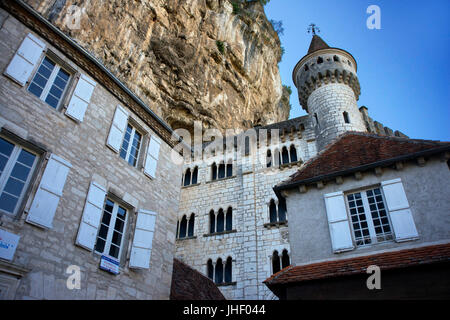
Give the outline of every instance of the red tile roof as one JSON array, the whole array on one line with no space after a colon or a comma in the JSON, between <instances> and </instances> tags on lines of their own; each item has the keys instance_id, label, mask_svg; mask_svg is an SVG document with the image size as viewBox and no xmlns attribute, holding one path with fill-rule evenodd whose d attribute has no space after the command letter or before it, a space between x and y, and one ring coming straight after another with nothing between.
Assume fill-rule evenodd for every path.
<instances>
[{"instance_id":1,"label":"red tile roof","mask_svg":"<svg viewBox=\"0 0 450 320\"><path fill-rule=\"evenodd\" d=\"M214 282L178 259L174 259L170 298L172 300L225 300L225 298Z\"/></svg>"},{"instance_id":2,"label":"red tile roof","mask_svg":"<svg viewBox=\"0 0 450 320\"><path fill-rule=\"evenodd\" d=\"M357 132L348 132L338 137L335 142L329 145L315 157L306 162L302 168L287 180L277 185L274 189L277 190L286 189L286 186L293 184L297 185L325 179L327 177L342 175L351 171L361 171L378 166L389 165L395 162L421 156L423 154L428 154L450 150L450 143L437 141L423 140L386 136Z\"/></svg>"},{"instance_id":3,"label":"red tile roof","mask_svg":"<svg viewBox=\"0 0 450 320\"><path fill-rule=\"evenodd\" d=\"M377 265L381 270L385 270L403 268L421 264L428 264L447 261L450 261L450 243L442 244L382 253L351 258L328 261L298 266L289 266L276 273L263 282L270 288L276 286L302 282L306 281L323 279L366 273L367 267L371 265Z\"/></svg>"}]
</instances>

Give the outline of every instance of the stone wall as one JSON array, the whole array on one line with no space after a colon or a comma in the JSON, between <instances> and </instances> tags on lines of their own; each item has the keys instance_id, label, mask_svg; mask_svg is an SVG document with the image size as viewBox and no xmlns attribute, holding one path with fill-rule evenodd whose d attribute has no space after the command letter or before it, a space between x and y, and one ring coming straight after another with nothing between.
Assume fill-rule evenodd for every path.
<instances>
[{"instance_id":1,"label":"stone wall","mask_svg":"<svg viewBox=\"0 0 450 320\"><path fill-rule=\"evenodd\" d=\"M6 269L25 269L14 299L169 299L173 257L175 247L175 231L172 226L176 223L180 187L181 168L170 160L171 149L163 140L161 147L155 180L144 175L141 166L132 167L105 145L115 110L120 101L98 82L82 123L77 123L66 116L63 110L55 110L28 91L27 85L23 88L2 74L0 78L0 126L56 155L60 156L72 164L53 222L53 228L45 230L24 221L42 175L42 167L38 169L38 176L32 181L29 195L25 200L25 209L15 217L5 214L0 214L0 225L2 229L21 236L13 261L6 264ZM100 256L75 245L76 238L89 186L93 179L107 188L108 194L112 194L130 206L124 249L126 253L118 276L99 270ZM138 270L129 268L128 263L136 220L136 212L139 208L158 212L149 270ZM0 58L0 70L4 71L29 30L4 11L0 9L0 45L2 54ZM67 277L66 270L71 264L81 267L81 289L69 290L66 285ZM77 72L84 72L71 60L47 43L49 49ZM145 122L128 110L131 118L143 131L150 135L155 134Z\"/></svg>"},{"instance_id":2,"label":"stone wall","mask_svg":"<svg viewBox=\"0 0 450 320\"><path fill-rule=\"evenodd\" d=\"M448 217L450 206L448 201L450 194L446 186L450 177L450 172L446 163L438 158L428 159L424 166L420 166L415 161L404 163L402 170L383 168L381 175L377 175L372 171L362 173L361 179L357 179L353 176L343 177L343 184L329 182L321 189L309 186L306 193L301 193L297 190L288 190L287 201L288 208L296 208L296 214L290 216L289 227L290 239L293 261L295 265L307 264L318 261L345 258L393 249L398 249L438 242L448 242L450 238L450 221ZM383 181L396 179L400 177L411 209L415 225L419 234L419 239L400 243L388 241L337 254L333 253L324 198L324 194L340 191L356 190L379 184Z\"/></svg>"},{"instance_id":3,"label":"stone wall","mask_svg":"<svg viewBox=\"0 0 450 320\"><path fill-rule=\"evenodd\" d=\"M191 173L196 165L199 169L198 184L182 187L178 222L185 214L188 218L191 213L195 214L194 238L177 239L176 257L207 276L207 261L211 258L214 264L219 257L224 261L230 256L232 260L232 278L233 284L219 287L227 299L274 299L273 294L262 282L272 274L271 256L276 249L280 255L285 248L291 254L289 242L288 227L290 218L295 212L287 211L287 224L269 224L269 204L271 199L278 200L272 188L298 170L302 163L315 155L316 151L313 127L308 117L304 117L305 130L284 135L277 146L260 144L258 150L246 157L239 152L235 152L226 157L207 158L203 161L189 162L184 165L183 173L190 167ZM264 158L269 147L274 155L276 147L280 151L283 145L288 147L293 144L295 146L299 163L268 168L265 164L256 160ZM212 208L217 214L218 208L223 208L225 212L230 205L233 209L233 231L218 235L209 235L209 213ZM211 181L211 163L233 158L233 176L219 180ZM171 228L176 229L175 225Z\"/></svg>"}]
</instances>

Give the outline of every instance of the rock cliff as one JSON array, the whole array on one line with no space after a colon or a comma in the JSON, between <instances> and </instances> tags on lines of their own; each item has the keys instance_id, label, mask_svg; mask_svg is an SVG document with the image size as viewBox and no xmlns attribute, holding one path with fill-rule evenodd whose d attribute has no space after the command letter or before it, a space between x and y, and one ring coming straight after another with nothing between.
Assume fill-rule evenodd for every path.
<instances>
[{"instance_id":1,"label":"rock cliff","mask_svg":"<svg viewBox=\"0 0 450 320\"><path fill-rule=\"evenodd\" d=\"M290 114L289 95L282 87L278 66L281 56L280 41L258 0L233 6L233 0L77 0L27 0L29 4L63 31L77 41L95 56L174 129L181 128L192 130L194 120L202 120L204 128L246 128L286 120ZM76 23L73 4L81 14L78 29Z\"/></svg>"}]
</instances>

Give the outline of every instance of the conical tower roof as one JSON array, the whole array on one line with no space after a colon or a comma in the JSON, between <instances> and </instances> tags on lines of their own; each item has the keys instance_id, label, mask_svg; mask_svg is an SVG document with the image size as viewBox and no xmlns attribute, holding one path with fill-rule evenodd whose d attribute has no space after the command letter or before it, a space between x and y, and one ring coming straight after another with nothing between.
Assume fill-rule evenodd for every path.
<instances>
[{"instance_id":1,"label":"conical tower roof","mask_svg":"<svg viewBox=\"0 0 450 320\"><path fill-rule=\"evenodd\" d=\"M329 48L329 47L322 38L315 34L314 34L311 41L307 54L309 54L319 50Z\"/></svg>"}]
</instances>

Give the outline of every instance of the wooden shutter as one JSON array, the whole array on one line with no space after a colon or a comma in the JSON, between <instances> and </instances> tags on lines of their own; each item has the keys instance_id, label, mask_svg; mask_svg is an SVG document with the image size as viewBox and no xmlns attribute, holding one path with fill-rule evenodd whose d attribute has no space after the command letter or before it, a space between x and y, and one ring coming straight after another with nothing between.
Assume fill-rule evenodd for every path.
<instances>
[{"instance_id":1,"label":"wooden shutter","mask_svg":"<svg viewBox=\"0 0 450 320\"><path fill-rule=\"evenodd\" d=\"M159 154L161 142L156 138L152 135L153 136L150 136L149 146L148 146L146 159L144 167L144 173L151 177L151 178L155 178L156 176L156 171Z\"/></svg>"},{"instance_id":2,"label":"wooden shutter","mask_svg":"<svg viewBox=\"0 0 450 320\"><path fill-rule=\"evenodd\" d=\"M96 85L96 82L92 80L85 75L81 74L65 113L69 117L79 122L83 122L84 115L91 98L93 92Z\"/></svg>"},{"instance_id":3,"label":"wooden shutter","mask_svg":"<svg viewBox=\"0 0 450 320\"><path fill-rule=\"evenodd\" d=\"M39 61L42 53L45 48L45 43L30 33L25 37L25 38L11 61L4 73L11 78L21 85L24 86L27 82L30 76L36 65Z\"/></svg>"},{"instance_id":4,"label":"wooden shutter","mask_svg":"<svg viewBox=\"0 0 450 320\"><path fill-rule=\"evenodd\" d=\"M29 211L26 221L40 226L46 228L52 228L52 223L60 199L62 195L67 176L72 166L69 162L53 154L52 154L49 159L45 170Z\"/></svg>"},{"instance_id":5,"label":"wooden shutter","mask_svg":"<svg viewBox=\"0 0 450 320\"><path fill-rule=\"evenodd\" d=\"M92 181L90 185L79 229L76 241L76 244L90 251L94 250L94 247L102 213L105 199L106 195L106 188L97 183Z\"/></svg>"},{"instance_id":6,"label":"wooden shutter","mask_svg":"<svg viewBox=\"0 0 450 320\"><path fill-rule=\"evenodd\" d=\"M347 211L343 192L336 192L324 195L328 221L329 227L333 250L336 254L337 253L354 249L354 246L352 238L351 231L349 224Z\"/></svg>"},{"instance_id":7,"label":"wooden shutter","mask_svg":"<svg viewBox=\"0 0 450 320\"><path fill-rule=\"evenodd\" d=\"M399 242L411 240L418 238L418 234L406 195L400 178L392 180L384 181L381 183L386 202L389 212L390 218L394 232L396 241Z\"/></svg>"},{"instance_id":8,"label":"wooden shutter","mask_svg":"<svg viewBox=\"0 0 450 320\"><path fill-rule=\"evenodd\" d=\"M148 269L150 266L150 261L154 231L155 227L156 217L157 213L150 211L144 210L140 210L138 213L135 231L131 251L129 267L134 268Z\"/></svg>"},{"instance_id":9,"label":"wooden shutter","mask_svg":"<svg viewBox=\"0 0 450 320\"><path fill-rule=\"evenodd\" d=\"M119 104L116 109L111 127L107 141L107 145L112 148L115 152L119 152L122 144L124 134L127 126L129 113L121 106Z\"/></svg>"}]
</instances>

